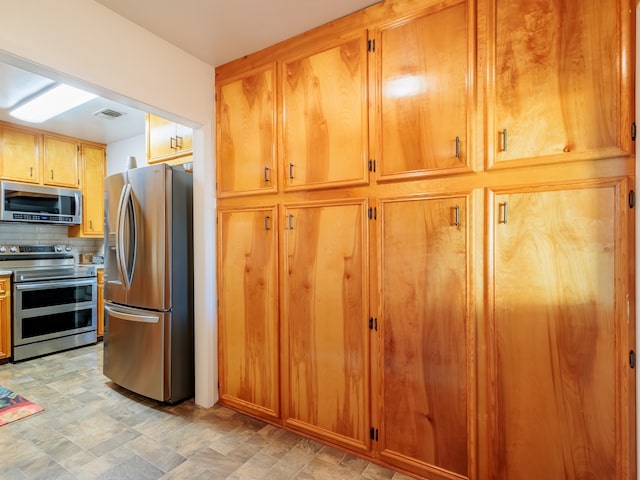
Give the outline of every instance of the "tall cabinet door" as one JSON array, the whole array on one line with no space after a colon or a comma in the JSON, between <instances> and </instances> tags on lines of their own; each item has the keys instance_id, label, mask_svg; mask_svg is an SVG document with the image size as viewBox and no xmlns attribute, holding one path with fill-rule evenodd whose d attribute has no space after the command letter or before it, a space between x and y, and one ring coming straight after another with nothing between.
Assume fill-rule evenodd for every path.
<instances>
[{"instance_id":1,"label":"tall cabinet door","mask_svg":"<svg viewBox=\"0 0 640 480\"><path fill-rule=\"evenodd\" d=\"M377 33L376 51L378 70L378 95L380 103L377 133L378 139L378 179L383 180L461 172L469 169L468 104L473 83L470 55L469 36L473 33L467 1L449 0L428 8L409 18L398 20L381 28Z\"/></svg>"},{"instance_id":2,"label":"tall cabinet door","mask_svg":"<svg viewBox=\"0 0 640 480\"><path fill-rule=\"evenodd\" d=\"M279 343L277 257L277 207L266 208L221 210L218 215L218 245L220 266L218 274L220 379L220 398L224 403L260 416L279 417L279 388L278 359Z\"/></svg>"},{"instance_id":3,"label":"tall cabinet door","mask_svg":"<svg viewBox=\"0 0 640 480\"><path fill-rule=\"evenodd\" d=\"M632 460L630 449L630 408L633 403L632 379L630 374L629 353L633 348L628 303L629 256L626 250L627 191L624 182L556 190L498 193L490 195L492 248L489 256L494 262L489 268L489 289L488 348L490 361L486 383L489 388L490 418L489 437L495 446L489 474L484 478L529 480L568 478L629 479Z\"/></svg>"},{"instance_id":4,"label":"tall cabinet door","mask_svg":"<svg viewBox=\"0 0 640 480\"><path fill-rule=\"evenodd\" d=\"M282 89L282 155L286 190L321 188L361 184L366 184L368 180L368 126L366 89L367 73L367 38L364 33L356 37L344 40L340 44L315 52L283 61L281 81Z\"/></svg>"},{"instance_id":5,"label":"tall cabinet door","mask_svg":"<svg viewBox=\"0 0 640 480\"><path fill-rule=\"evenodd\" d=\"M554 163L585 158L603 158L625 155L632 151L631 130L633 93L631 47L629 3L622 0L587 0L567 2L563 0L489 0L489 57L494 58L488 78L495 78L495 89L487 105L491 107L487 132L489 162L495 165L520 165L528 163Z\"/></svg>"},{"instance_id":6,"label":"tall cabinet door","mask_svg":"<svg viewBox=\"0 0 640 480\"><path fill-rule=\"evenodd\" d=\"M468 295L467 196L446 198L391 199L381 201L380 248L381 315L380 322L382 353L380 369L381 419L379 439L382 459L429 478L452 478L438 475L444 471L464 477L468 476L468 423L470 362L467 353L470 347Z\"/></svg>"},{"instance_id":7,"label":"tall cabinet door","mask_svg":"<svg viewBox=\"0 0 640 480\"><path fill-rule=\"evenodd\" d=\"M217 97L218 119L217 123L218 195L222 197L244 194L257 194L277 191L276 153L275 102L275 80L274 65L268 67L246 73L241 77L217 85Z\"/></svg>"},{"instance_id":8,"label":"tall cabinet door","mask_svg":"<svg viewBox=\"0 0 640 480\"><path fill-rule=\"evenodd\" d=\"M366 200L346 200L342 202L318 204L289 205L284 207L284 259L282 296L284 348L283 362L285 374L283 414L288 425L362 451L368 448L369 426L369 333L367 315L367 257L366 253L367 223Z\"/></svg>"}]
</instances>

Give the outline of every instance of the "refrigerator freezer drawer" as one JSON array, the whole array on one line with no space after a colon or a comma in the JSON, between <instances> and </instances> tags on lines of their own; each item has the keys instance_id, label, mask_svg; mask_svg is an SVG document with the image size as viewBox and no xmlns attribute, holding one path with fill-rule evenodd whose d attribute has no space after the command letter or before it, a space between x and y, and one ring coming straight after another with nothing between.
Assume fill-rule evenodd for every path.
<instances>
[{"instance_id":1,"label":"refrigerator freezer drawer","mask_svg":"<svg viewBox=\"0 0 640 480\"><path fill-rule=\"evenodd\" d=\"M168 379L165 364L165 327L170 321L170 313L166 313L143 310L111 304L105 304L104 360L104 374L117 384L141 395L161 401L166 401L168 397Z\"/></svg>"}]
</instances>

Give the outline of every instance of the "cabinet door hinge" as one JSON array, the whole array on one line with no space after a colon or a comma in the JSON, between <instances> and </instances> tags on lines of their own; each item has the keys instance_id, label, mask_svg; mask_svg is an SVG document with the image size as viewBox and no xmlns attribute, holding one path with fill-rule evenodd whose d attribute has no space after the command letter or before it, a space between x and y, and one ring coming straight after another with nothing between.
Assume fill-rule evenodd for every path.
<instances>
[{"instance_id":1,"label":"cabinet door hinge","mask_svg":"<svg viewBox=\"0 0 640 480\"><path fill-rule=\"evenodd\" d=\"M377 207L372 207L374 208L369 207L371 208L368 208L368 218L370 219L377 220Z\"/></svg>"},{"instance_id":2,"label":"cabinet door hinge","mask_svg":"<svg viewBox=\"0 0 640 480\"><path fill-rule=\"evenodd\" d=\"M376 430L374 427L371 427L370 430L370 439L373 440L378 441L378 437L379 433L377 428Z\"/></svg>"},{"instance_id":3,"label":"cabinet door hinge","mask_svg":"<svg viewBox=\"0 0 640 480\"><path fill-rule=\"evenodd\" d=\"M369 39L367 42L367 47L369 52L375 52L375 39Z\"/></svg>"},{"instance_id":4,"label":"cabinet door hinge","mask_svg":"<svg viewBox=\"0 0 640 480\"><path fill-rule=\"evenodd\" d=\"M633 209L635 206L635 194L634 190L630 190L629 192L628 199L628 203L630 208Z\"/></svg>"},{"instance_id":5,"label":"cabinet door hinge","mask_svg":"<svg viewBox=\"0 0 640 480\"><path fill-rule=\"evenodd\" d=\"M633 350L632 349L629 353L629 362L630 368L634 369L636 364L635 351Z\"/></svg>"},{"instance_id":6,"label":"cabinet door hinge","mask_svg":"<svg viewBox=\"0 0 640 480\"><path fill-rule=\"evenodd\" d=\"M371 317L369 320L369 329L377 331L378 329L378 322L377 318L375 318Z\"/></svg>"},{"instance_id":7,"label":"cabinet door hinge","mask_svg":"<svg viewBox=\"0 0 640 480\"><path fill-rule=\"evenodd\" d=\"M636 122L633 122L631 128L631 137L632 141L634 141L636 140L636 136L637 130Z\"/></svg>"},{"instance_id":8,"label":"cabinet door hinge","mask_svg":"<svg viewBox=\"0 0 640 480\"><path fill-rule=\"evenodd\" d=\"M368 162L368 170L375 173L376 171L376 160L374 160L370 159Z\"/></svg>"}]
</instances>

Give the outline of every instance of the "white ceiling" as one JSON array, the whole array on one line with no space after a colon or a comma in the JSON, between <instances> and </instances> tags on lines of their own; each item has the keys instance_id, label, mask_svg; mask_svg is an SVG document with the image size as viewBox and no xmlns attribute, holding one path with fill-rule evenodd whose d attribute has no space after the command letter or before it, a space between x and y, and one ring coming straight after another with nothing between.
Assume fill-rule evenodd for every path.
<instances>
[{"instance_id":1,"label":"white ceiling","mask_svg":"<svg viewBox=\"0 0 640 480\"><path fill-rule=\"evenodd\" d=\"M108 8L214 67L263 48L373 4L375 0L121 0L95 0ZM43 123L35 125L18 121L9 115L8 111L19 102L52 84L53 80L0 62L0 120L29 126L107 144L139 135L144 134L144 112L100 97L86 104ZM116 119L106 119L92 115L105 107L125 114Z\"/></svg>"}]
</instances>

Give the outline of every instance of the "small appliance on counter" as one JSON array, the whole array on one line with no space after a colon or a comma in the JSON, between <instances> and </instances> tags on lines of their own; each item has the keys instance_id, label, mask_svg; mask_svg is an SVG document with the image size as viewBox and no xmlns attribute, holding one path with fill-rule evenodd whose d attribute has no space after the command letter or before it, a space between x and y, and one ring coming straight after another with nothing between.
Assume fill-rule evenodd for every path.
<instances>
[{"instance_id":1,"label":"small appliance on counter","mask_svg":"<svg viewBox=\"0 0 640 480\"><path fill-rule=\"evenodd\" d=\"M159 164L124 171L105 178L105 234L104 283L105 287L104 328L104 374L117 384L141 395L167 403L175 403L193 396L195 380L194 362L193 300L192 215L192 176L180 168Z\"/></svg>"}]
</instances>

